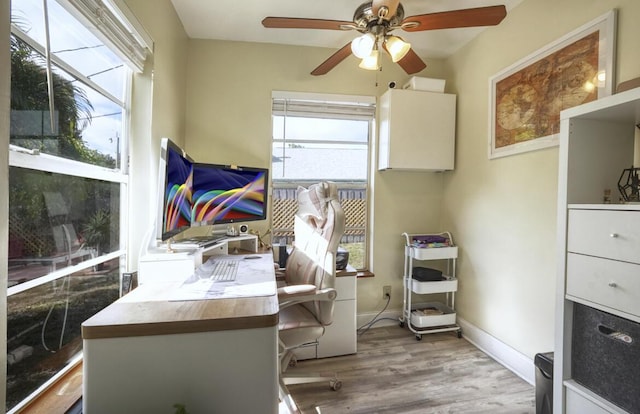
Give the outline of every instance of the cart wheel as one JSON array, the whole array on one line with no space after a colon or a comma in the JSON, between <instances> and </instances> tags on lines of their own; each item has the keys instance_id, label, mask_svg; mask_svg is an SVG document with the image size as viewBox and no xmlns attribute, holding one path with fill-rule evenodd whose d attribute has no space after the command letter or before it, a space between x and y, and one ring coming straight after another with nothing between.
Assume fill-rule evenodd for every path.
<instances>
[{"instance_id":1,"label":"cart wheel","mask_svg":"<svg viewBox=\"0 0 640 414\"><path fill-rule=\"evenodd\" d=\"M422 335L420 334L416 334L416 339L417 341L421 341L422 337Z\"/></svg>"},{"instance_id":2,"label":"cart wheel","mask_svg":"<svg viewBox=\"0 0 640 414\"><path fill-rule=\"evenodd\" d=\"M399 323L399 327L404 328L405 324L404 325L404 321L400 321Z\"/></svg>"},{"instance_id":3,"label":"cart wheel","mask_svg":"<svg viewBox=\"0 0 640 414\"><path fill-rule=\"evenodd\" d=\"M330 386L333 391L337 391L342 388L342 383L340 380L336 379L332 379L330 382Z\"/></svg>"},{"instance_id":4,"label":"cart wheel","mask_svg":"<svg viewBox=\"0 0 640 414\"><path fill-rule=\"evenodd\" d=\"M458 329L457 334L458 339L462 338L462 332L463 331L459 330Z\"/></svg>"}]
</instances>

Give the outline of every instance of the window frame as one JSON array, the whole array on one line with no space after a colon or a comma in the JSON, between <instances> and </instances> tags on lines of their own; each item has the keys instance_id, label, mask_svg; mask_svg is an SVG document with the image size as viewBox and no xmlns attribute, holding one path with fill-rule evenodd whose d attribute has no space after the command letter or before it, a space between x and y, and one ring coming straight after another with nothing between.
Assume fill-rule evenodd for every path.
<instances>
[{"instance_id":1,"label":"window frame","mask_svg":"<svg viewBox=\"0 0 640 414\"><path fill-rule=\"evenodd\" d=\"M363 248L363 267L356 269L360 272L367 272L371 265L372 204L371 199L372 184L373 146L375 130L376 98L372 96L296 92L272 91L272 99L271 126L272 136L270 148L272 161L274 156L273 149L275 143L300 143L338 145L350 144L361 145L366 144L367 150L366 178L363 185L366 196L365 201L365 220ZM368 125L368 134L366 142L341 140L313 140L276 138L273 134L275 116L296 116L300 117L366 121ZM279 183L285 184L282 188L298 185L306 186L324 178L312 179L287 179L275 178L272 173L272 190ZM355 188L360 181L352 180L341 181L333 180L339 183L343 183L349 188ZM274 197L270 197L271 211L274 212ZM293 107L289 106L285 102L297 102ZM271 228L273 228L273 219L275 214L271 214ZM327 108L338 110L327 110Z\"/></svg>"},{"instance_id":2,"label":"window frame","mask_svg":"<svg viewBox=\"0 0 640 414\"><path fill-rule=\"evenodd\" d=\"M53 54L49 60L69 75L120 107L122 111L120 123L121 143L116 152L116 163L114 168L107 168L50 154L42 153L11 144L7 145L6 168L18 168L84 178L119 185L119 246L116 250L49 273L29 281L8 288L4 298L5 306L9 297L86 269L118 258L120 279L126 268L128 253L129 222L128 213L130 180L129 169L130 131L133 73L142 71L148 56L152 54L152 41L122 0L55 0L84 26L94 33L110 50L120 57L127 68L122 81L123 92L121 100ZM68 363L25 398L10 409L7 413L16 413L21 411L82 362L81 350ZM3 5L8 13L6 20L12 24L6 31L8 43L12 34L32 48L34 52L46 57L45 48L12 22L12 9L9 2ZM8 122L11 109L8 98L2 110L3 116ZM6 404L7 373L2 376L5 392L1 393ZM7 323L6 305L1 317L6 327ZM4 267L7 272L8 256L3 253ZM11 67L7 60L7 85ZM5 331L4 340L6 351L7 337ZM3 213L8 222L8 201L7 212ZM7 142L9 136L7 123ZM8 178L4 185L8 186Z\"/></svg>"},{"instance_id":3,"label":"window frame","mask_svg":"<svg viewBox=\"0 0 640 414\"><path fill-rule=\"evenodd\" d=\"M122 142L125 144L120 147L120 153L116 155L116 168L111 169L46 153L41 153L11 144L9 146L9 168L13 167L102 181L120 184L120 248L116 251L58 270L24 283L8 287L6 296L9 297L76 272L119 257L126 262L126 237L128 233L125 226L127 222L127 202L129 179L127 162L117 160L128 160L129 135L127 119L130 115L130 105L132 72L128 70L124 84L126 101L122 101L116 98L107 91L59 59L52 55L51 60L76 79L109 99L122 108L124 116L121 128L123 133ZM11 23L11 34L23 40L38 53L43 54L44 50L35 40ZM118 170L118 163L123 167Z\"/></svg>"}]
</instances>

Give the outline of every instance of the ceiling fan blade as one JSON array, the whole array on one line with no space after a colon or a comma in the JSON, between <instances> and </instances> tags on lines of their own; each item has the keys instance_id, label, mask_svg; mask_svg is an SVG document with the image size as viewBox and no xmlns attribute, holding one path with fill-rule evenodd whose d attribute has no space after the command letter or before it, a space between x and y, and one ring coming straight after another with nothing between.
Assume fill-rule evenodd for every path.
<instances>
[{"instance_id":1,"label":"ceiling fan blade","mask_svg":"<svg viewBox=\"0 0 640 414\"><path fill-rule=\"evenodd\" d=\"M262 23L265 28L277 28L300 29L317 29L340 30L345 30L345 26L354 26L354 22L349 21L327 20L321 19L295 18L278 17L267 17L262 20Z\"/></svg>"},{"instance_id":2,"label":"ceiling fan blade","mask_svg":"<svg viewBox=\"0 0 640 414\"><path fill-rule=\"evenodd\" d=\"M419 72L428 66L422 60L411 48L408 53L401 59L397 62L407 74L413 74Z\"/></svg>"},{"instance_id":3,"label":"ceiling fan blade","mask_svg":"<svg viewBox=\"0 0 640 414\"><path fill-rule=\"evenodd\" d=\"M312 71L311 75L317 76L326 74L345 59L351 54L351 43L348 43L340 49Z\"/></svg>"},{"instance_id":4,"label":"ceiling fan blade","mask_svg":"<svg viewBox=\"0 0 640 414\"><path fill-rule=\"evenodd\" d=\"M466 9L410 16L403 20L402 24L409 23L419 23L414 27L409 26L402 28L409 32L430 30L469 27L498 25L506 15L506 8L502 5L498 6L494 6Z\"/></svg>"},{"instance_id":5,"label":"ceiling fan blade","mask_svg":"<svg viewBox=\"0 0 640 414\"><path fill-rule=\"evenodd\" d=\"M388 11L387 15L383 17L387 20L395 16L398 6L400 2L399 0L372 0L372 11L375 16L378 16L378 13L381 7L387 7Z\"/></svg>"}]
</instances>

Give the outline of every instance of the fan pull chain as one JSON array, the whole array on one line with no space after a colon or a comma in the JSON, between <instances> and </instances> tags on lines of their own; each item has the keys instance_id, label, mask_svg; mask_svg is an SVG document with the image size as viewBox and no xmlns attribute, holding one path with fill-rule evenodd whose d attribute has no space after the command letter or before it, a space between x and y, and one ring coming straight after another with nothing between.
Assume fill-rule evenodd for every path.
<instances>
[{"instance_id":1,"label":"fan pull chain","mask_svg":"<svg viewBox=\"0 0 640 414\"><path fill-rule=\"evenodd\" d=\"M383 68L381 63L377 71L376 69L375 85L376 89L379 85L380 73L381 73L383 69Z\"/></svg>"}]
</instances>

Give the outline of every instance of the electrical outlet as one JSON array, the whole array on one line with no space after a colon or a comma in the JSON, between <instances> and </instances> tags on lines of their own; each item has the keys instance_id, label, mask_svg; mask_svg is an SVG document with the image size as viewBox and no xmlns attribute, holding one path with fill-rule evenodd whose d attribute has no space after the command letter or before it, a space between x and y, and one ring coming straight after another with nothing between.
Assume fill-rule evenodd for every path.
<instances>
[{"instance_id":1,"label":"electrical outlet","mask_svg":"<svg viewBox=\"0 0 640 414\"><path fill-rule=\"evenodd\" d=\"M383 299L387 299L387 297L391 298L391 286L383 286L383 292L382 297Z\"/></svg>"}]
</instances>

